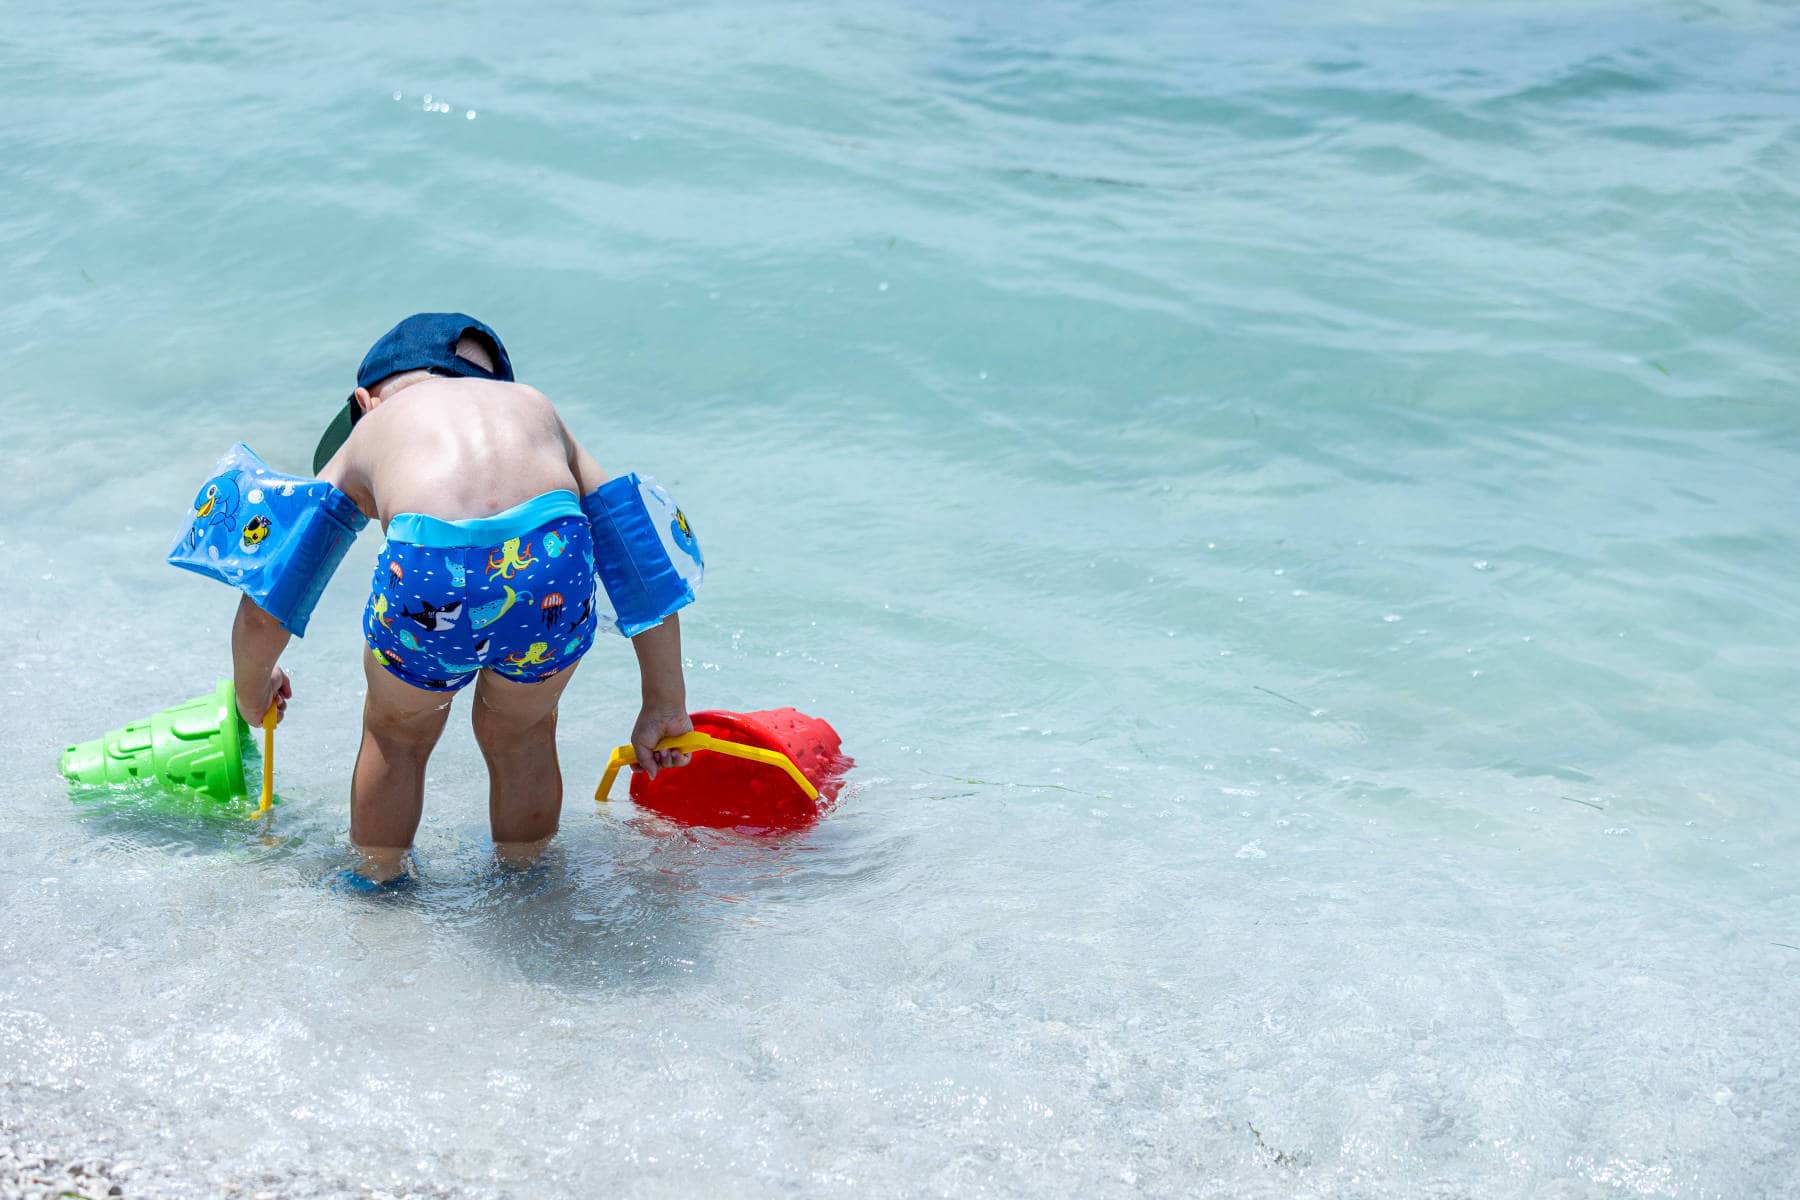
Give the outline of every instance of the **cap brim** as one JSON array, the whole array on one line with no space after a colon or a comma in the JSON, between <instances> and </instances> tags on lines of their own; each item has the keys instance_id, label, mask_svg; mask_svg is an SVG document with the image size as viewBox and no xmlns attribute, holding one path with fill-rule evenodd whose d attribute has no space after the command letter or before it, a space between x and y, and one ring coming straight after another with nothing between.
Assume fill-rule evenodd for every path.
<instances>
[{"instance_id":1,"label":"cap brim","mask_svg":"<svg viewBox=\"0 0 1800 1200\"><path fill-rule=\"evenodd\" d=\"M324 432L314 453L312 468L316 477L348 438L352 430L351 407L355 400L351 399L342 408Z\"/></svg>"}]
</instances>

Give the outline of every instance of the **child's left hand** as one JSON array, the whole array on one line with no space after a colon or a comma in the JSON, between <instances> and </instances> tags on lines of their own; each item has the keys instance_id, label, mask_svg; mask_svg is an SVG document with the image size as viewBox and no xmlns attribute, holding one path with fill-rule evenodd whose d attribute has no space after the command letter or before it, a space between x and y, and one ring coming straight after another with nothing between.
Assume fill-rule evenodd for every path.
<instances>
[{"instance_id":1,"label":"child's left hand","mask_svg":"<svg viewBox=\"0 0 1800 1200\"><path fill-rule=\"evenodd\" d=\"M687 765L691 759L689 752L674 750L655 750L656 744L665 738L678 736L693 731L693 724L687 713L680 708L654 708L646 705L640 712L630 739L636 753L637 761L632 770L642 770L653 780L659 770Z\"/></svg>"}]
</instances>

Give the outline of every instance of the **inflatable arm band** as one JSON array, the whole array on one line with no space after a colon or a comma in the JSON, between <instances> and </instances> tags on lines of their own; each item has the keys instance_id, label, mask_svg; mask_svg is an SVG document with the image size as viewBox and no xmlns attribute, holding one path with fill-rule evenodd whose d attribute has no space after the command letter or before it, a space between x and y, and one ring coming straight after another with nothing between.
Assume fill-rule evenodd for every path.
<instances>
[{"instance_id":1,"label":"inflatable arm band","mask_svg":"<svg viewBox=\"0 0 1800 1200\"><path fill-rule=\"evenodd\" d=\"M172 565L222 581L240 590L292 634L302 637L313 609L330 578L367 520L345 494L322 480L277 474L243 443L238 443L218 462L196 495L186 525L167 557Z\"/></svg>"},{"instance_id":2,"label":"inflatable arm band","mask_svg":"<svg viewBox=\"0 0 1800 1200\"><path fill-rule=\"evenodd\" d=\"M703 555L687 519L664 489L653 480L634 473L610 480L581 500L582 511L589 519L593 533L597 573L614 608L620 633L629 638L653 627L694 600L694 591L703 577Z\"/></svg>"}]
</instances>

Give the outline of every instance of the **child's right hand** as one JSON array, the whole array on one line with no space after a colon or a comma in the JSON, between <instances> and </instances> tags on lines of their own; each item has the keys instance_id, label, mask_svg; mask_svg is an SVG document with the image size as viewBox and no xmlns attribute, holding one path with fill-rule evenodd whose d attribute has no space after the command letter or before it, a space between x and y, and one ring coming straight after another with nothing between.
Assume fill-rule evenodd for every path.
<instances>
[{"instance_id":1,"label":"child's right hand","mask_svg":"<svg viewBox=\"0 0 1800 1200\"><path fill-rule=\"evenodd\" d=\"M241 680L236 687L236 698L239 715L253 728L260 727L264 715L272 704L277 708L277 723L285 713L288 700L293 693L288 675L278 665L270 669L269 677L264 685L247 690Z\"/></svg>"},{"instance_id":2,"label":"child's right hand","mask_svg":"<svg viewBox=\"0 0 1800 1200\"><path fill-rule=\"evenodd\" d=\"M656 744L665 738L678 736L693 731L692 721L683 709L655 707L646 704L640 712L631 736L631 742L636 753L636 764L633 770L642 770L653 780L660 769L684 766L691 760L691 753L675 750L655 750Z\"/></svg>"}]
</instances>

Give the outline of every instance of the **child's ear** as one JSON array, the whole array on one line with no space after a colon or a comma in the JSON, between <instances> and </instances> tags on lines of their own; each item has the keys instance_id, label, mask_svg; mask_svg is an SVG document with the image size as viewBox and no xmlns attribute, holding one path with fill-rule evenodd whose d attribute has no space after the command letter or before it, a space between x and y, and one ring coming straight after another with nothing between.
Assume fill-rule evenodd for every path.
<instances>
[{"instance_id":1,"label":"child's ear","mask_svg":"<svg viewBox=\"0 0 1800 1200\"><path fill-rule=\"evenodd\" d=\"M359 386L354 391L353 396L360 411L365 414L371 410L375 402L369 390Z\"/></svg>"}]
</instances>

